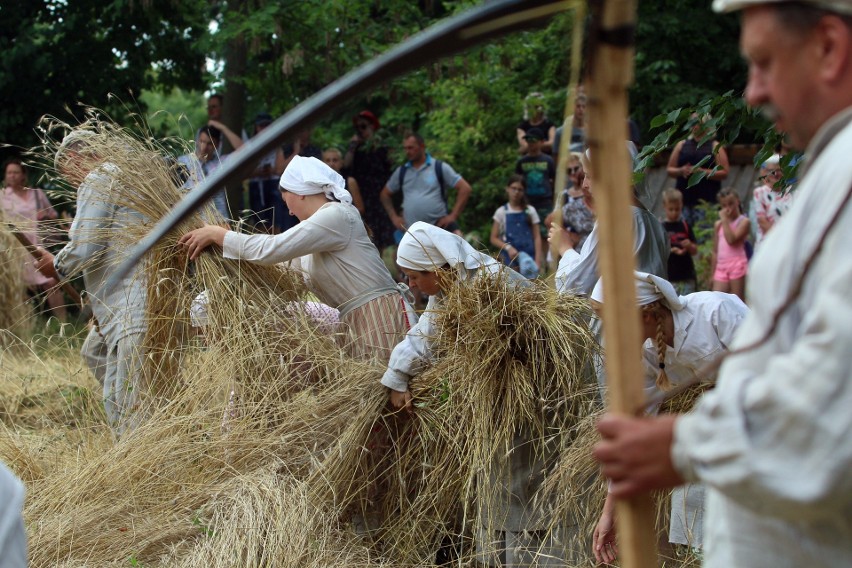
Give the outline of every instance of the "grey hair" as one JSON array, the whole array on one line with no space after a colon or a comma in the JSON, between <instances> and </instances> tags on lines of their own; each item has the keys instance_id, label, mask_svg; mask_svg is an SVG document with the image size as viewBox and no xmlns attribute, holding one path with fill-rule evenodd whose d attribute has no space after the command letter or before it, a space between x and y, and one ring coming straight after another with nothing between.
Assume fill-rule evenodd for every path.
<instances>
[{"instance_id":1,"label":"grey hair","mask_svg":"<svg viewBox=\"0 0 852 568\"><path fill-rule=\"evenodd\" d=\"M95 136L94 132L87 130L74 130L65 137L57 149L54 161L54 168L56 172L60 172L61 166L66 159L68 152L79 152L88 146Z\"/></svg>"}]
</instances>

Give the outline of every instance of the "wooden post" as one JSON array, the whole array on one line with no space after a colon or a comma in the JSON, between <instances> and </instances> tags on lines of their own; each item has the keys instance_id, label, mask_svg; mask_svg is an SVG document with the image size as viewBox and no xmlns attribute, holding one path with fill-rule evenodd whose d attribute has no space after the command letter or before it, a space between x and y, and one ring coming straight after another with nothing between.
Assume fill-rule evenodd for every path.
<instances>
[{"instance_id":1,"label":"wooden post","mask_svg":"<svg viewBox=\"0 0 852 568\"><path fill-rule=\"evenodd\" d=\"M641 338L634 280L635 261L632 213L632 166L626 143L628 139L627 114L627 90L633 79L633 44L637 0L598 0L590 3L596 18L591 33L591 63L587 79L589 121L587 129L592 167L592 189L597 215L599 242L598 260L604 287L603 323L609 411L633 415L643 406L641 362ZM651 568L657 566L656 539L652 498L648 494L617 502L617 523L620 554L624 568Z\"/></svg>"},{"instance_id":2,"label":"wooden post","mask_svg":"<svg viewBox=\"0 0 852 568\"><path fill-rule=\"evenodd\" d=\"M553 149L557 156L556 175L554 182L554 206L552 219L552 224L559 228L564 228L561 211L564 204L563 190L566 185L566 168L573 123L573 115L576 99L582 62L583 38L583 30L586 11L584 2L579 2L574 8L573 17L571 63L570 78L567 93L563 124L563 131L558 148ZM550 250L551 258L550 271L555 274L557 270L560 255L556 250Z\"/></svg>"}]
</instances>

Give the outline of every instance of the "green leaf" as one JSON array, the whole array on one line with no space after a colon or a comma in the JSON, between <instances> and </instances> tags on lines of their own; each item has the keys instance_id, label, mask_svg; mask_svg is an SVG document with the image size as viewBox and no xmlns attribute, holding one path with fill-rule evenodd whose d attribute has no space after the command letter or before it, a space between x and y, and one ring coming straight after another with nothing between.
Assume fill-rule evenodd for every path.
<instances>
[{"instance_id":1,"label":"green leaf","mask_svg":"<svg viewBox=\"0 0 852 568\"><path fill-rule=\"evenodd\" d=\"M668 119L667 115L661 114L656 116L652 119L650 124L651 128L657 128L667 123Z\"/></svg>"}]
</instances>

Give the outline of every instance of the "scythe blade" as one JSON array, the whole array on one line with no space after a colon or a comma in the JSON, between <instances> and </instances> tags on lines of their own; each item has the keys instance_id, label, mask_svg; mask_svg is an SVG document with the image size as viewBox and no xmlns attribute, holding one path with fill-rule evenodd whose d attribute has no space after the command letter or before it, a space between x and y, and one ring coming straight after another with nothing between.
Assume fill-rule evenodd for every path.
<instances>
[{"instance_id":1,"label":"scythe blade","mask_svg":"<svg viewBox=\"0 0 852 568\"><path fill-rule=\"evenodd\" d=\"M324 88L277 120L246 144L236 155L202 183L189 192L130 252L128 256L116 269L106 284L106 289L111 289L126 276L139 261L155 244L194 212L220 188L240 182L248 176L259 159L332 110L375 85L402 75L422 65L507 33L545 24L553 15L572 6L576 2L565 0L501 0L487 3L434 25L378 57L365 63Z\"/></svg>"}]
</instances>

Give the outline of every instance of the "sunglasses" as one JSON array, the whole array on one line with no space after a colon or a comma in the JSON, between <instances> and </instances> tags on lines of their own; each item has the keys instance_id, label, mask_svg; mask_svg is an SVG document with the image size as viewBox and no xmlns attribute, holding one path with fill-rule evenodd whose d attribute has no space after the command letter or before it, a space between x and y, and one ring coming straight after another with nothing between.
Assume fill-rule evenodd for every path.
<instances>
[{"instance_id":1,"label":"sunglasses","mask_svg":"<svg viewBox=\"0 0 852 568\"><path fill-rule=\"evenodd\" d=\"M356 128L360 130L364 130L370 127L372 125L368 123L357 123L356 126Z\"/></svg>"},{"instance_id":2,"label":"sunglasses","mask_svg":"<svg viewBox=\"0 0 852 568\"><path fill-rule=\"evenodd\" d=\"M577 173L581 171L581 166L575 166L573 167L568 167L567 171L572 174Z\"/></svg>"}]
</instances>

